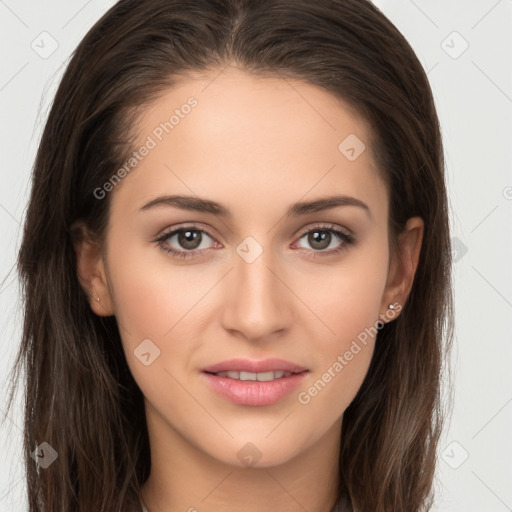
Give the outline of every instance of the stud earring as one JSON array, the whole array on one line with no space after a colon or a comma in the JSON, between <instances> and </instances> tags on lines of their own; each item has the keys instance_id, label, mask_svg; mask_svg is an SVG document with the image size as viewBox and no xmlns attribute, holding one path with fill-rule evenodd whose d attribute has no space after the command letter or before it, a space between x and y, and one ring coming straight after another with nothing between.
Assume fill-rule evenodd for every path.
<instances>
[{"instance_id":1,"label":"stud earring","mask_svg":"<svg viewBox=\"0 0 512 512\"><path fill-rule=\"evenodd\" d=\"M100 297L97 297L96 301L97 299L97 302L100 302Z\"/></svg>"},{"instance_id":2,"label":"stud earring","mask_svg":"<svg viewBox=\"0 0 512 512\"><path fill-rule=\"evenodd\" d=\"M388 309L394 310L395 309L395 305L393 304L389 304L388 307Z\"/></svg>"}]
</instances>

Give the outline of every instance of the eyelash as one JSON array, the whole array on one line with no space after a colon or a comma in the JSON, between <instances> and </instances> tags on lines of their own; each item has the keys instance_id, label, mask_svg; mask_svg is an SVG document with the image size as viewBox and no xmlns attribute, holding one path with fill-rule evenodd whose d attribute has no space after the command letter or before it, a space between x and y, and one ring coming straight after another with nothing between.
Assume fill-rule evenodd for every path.
<instances>
[{"instance_id":1,"label":"eyelash","mask_svg":"<svg viewBox=\"0 0 512 512\"><path fill-rule=\"evenodd\" d=\"M301 234L298 239L299 240L311 232L318 231L329 231L344 242L338 248L329 250L313 250L314 255L311 257L323 257L335 255L346 249L345 247L356 244L356 238L351 234L345 233L339 230L334 225L331 224L327 225L317 225L306 231ZM182 259L187 259L195 257L197 252L198 254L203 250L185 251L178 251L169 247L164 245L165 241L177 233L184 231L198 231L207 234L210 238L215 239L206 230L202 229L195 225L184 226L168 231L154 241L163 251L170 254L174 257Z\"/></svg>"}]
</instances>

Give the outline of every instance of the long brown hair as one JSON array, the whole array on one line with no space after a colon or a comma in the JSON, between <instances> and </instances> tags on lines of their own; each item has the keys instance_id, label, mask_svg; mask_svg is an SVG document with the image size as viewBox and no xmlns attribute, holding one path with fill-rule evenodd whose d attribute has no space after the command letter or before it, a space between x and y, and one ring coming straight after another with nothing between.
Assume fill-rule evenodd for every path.
<instances>
[{"instance_id":1,"label":"long brown hair","mask_svg":"<svg viewBox=\"0 0 512 512\"><path fill-rule=\"evenodd\" d=\"M410 217L419 215L425 222L422 250L413 286L400 316L380 329L368 374L357 395L343 415L339 494L358 512L412 512L431 509L437 445L446 416L442 403L441 385L445 358L450 352L453 327L450 238L442 143L437 115L427 76L410 46L396 27L368 0L194 0L120 0L92 27L75 51L60 84L44 129L33 171L32 187L18 262L24 301L24 320L21 346L15 363L13 381L25 369L24 461L26 466L29 512L141 512L140 487L149 474L151 464L143 397L127 366L115 317L97 317L91 310L86 294L78 282L72 225L79 218L101 239L109 216L109 194L101 201L93 194L120 168L133 148L135 120L145 106L189 71L220 70L232 63L248 72L299 79L322 88L351 105L373 130L372 149L390 192L389 232L392 245ZM31 453L45 441L59 454L46 470L35 463Z\"/></svg>"}]
</instances>

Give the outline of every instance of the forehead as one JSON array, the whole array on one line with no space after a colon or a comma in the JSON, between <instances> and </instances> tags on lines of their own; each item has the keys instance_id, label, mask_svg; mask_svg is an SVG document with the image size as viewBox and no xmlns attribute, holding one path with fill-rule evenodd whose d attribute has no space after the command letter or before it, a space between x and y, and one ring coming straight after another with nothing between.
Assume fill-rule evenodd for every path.
<instances>
[{"instance_id":1,"label":"forehead","mask_svg":"<svg viewBox=\"0 0 512 512\"><path fill-rule=\"evenodd\" d=\"M379 203L376 207L385 207L386 192L372 155L368 127L351 107L325 90L307 83L287 78L252 75L235 67L226 70L187 76L181 79L142 112L136 129L138 136L135 148L150 147L116 192L133 206L157 194L170 193L194 194L221 202L233 204L238 200L246 207L252 204L257 211L275 200L286 205L301 199L305 200L334 192L353 195L367 202Z\"/></svg>"}]
</instances>

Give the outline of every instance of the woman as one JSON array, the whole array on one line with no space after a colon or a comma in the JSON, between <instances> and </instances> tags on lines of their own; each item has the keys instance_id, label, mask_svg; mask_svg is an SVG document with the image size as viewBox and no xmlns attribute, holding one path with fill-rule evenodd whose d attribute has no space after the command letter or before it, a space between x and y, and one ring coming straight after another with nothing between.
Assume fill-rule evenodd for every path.
<instances>
[{"instance_id":1,"label":"woman","mask_svg":"<svg viewBox=\"0 0 512 512\"><path fill-rule=\"evenodd\" d=\"M193 2L162 0L121 0L89 31L74 53L58 90L38 150L19 263L25 295L25 324L15 370L26 369L25 449L30 511L247 511L276 510L410 512L430 509L437 444L443 423L440 390L442 364L452 337L451 253L441 137L431 90L421 65L403 36L371 3L364 0L204 0Z\"/></svg>"}]
</instances>

